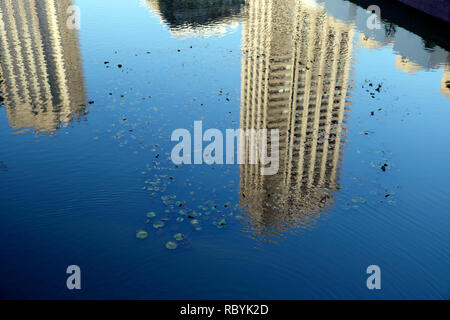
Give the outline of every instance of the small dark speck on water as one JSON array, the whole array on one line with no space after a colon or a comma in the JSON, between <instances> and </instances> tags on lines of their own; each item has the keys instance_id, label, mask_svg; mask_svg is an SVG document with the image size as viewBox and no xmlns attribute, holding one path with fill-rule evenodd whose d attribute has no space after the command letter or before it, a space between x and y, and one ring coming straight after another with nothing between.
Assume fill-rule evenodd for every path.
<instances>
[{"instance_id":1,"label":"small dark speck on water","mask_svg":"<svg viewBox=\"0 0 450 320\"><path fill-rule=\"evenodd\" d=\"M8 171L8 168L6 164L2 161L0 161L0 171Z\"/></svg>"},{"instance_id":2,"label":"small dark speck on water","mask_svg":"<svg viewBox=\"0 0 450 320\"><path fill-rule=\"evenodd\" d=\"M375 90L375 91L380 92L380 90L382 86L381 84L378 84L378 86Z\"/></svg>"}]
</instances>

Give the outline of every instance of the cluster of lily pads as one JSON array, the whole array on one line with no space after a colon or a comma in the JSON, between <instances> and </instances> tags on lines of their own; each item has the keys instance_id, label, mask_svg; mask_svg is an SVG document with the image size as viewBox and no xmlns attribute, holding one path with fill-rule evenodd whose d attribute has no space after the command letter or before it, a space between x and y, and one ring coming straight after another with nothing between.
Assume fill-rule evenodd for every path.
<instances>
[{"instance_id":1,"label":"cluster of lily pads","mask_svg":"<svg viewBox=\"0 0 450 320\"><path fill-rule=\"evenodd\" d=\"M181 241L185 238L185 235L181 233L175 233L173 237L175 241L168 241L165 246L166 246L167 249L171 250L175 250L178 246L177 240L178 242ZM144 230L138 230L136 233L136 237L139 239L144 239L148 237L148 232Z\"/></svg>"},{"instance_id":2,"label":"cluster of lily pads","mask_svg":"<svg viewBox=\"0 0 450 320\"><path fill-rule=\"evenodd\" d=\"M242 217L234 214L234 211L239 210L238 205L233 205L228 202L223 205L223 210L227 210L227 214L215 203L211 200L206 200L205 205L199 204L196 209L192 209L187 206L185 202L178 200L175 195L169 196L165 195L160 198L165 208L164 212L159 215L153 211L151 211L146 213L146 224L152 225L154 229L160 229L164 228L169 220L174 220L179 223L185 222L189 221L194 230L199 231L203 229L201 221L202 217L209 216L214 212L215 212L212 224L220 229L225 227L228 223L226 217L234 217L237 219L242 219ZM179 242L185 239L185 235L182 233L177 233L173 235L174 240L168 241L166 244L166 248L172 250L177 249ZM142 230L138 230L135 236L139 239L144 239L148 237L148 231ZM176 215L176 218L172 219L171 215Z\"/></svg>"}]
</instances>

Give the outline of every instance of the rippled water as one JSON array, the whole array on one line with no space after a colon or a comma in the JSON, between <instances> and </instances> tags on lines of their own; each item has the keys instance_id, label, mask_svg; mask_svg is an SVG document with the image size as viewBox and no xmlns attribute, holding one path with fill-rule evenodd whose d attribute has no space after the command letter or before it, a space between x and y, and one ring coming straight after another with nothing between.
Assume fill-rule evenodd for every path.
<instances>
[{"instance_id":1,"label":"rippled water","mask_svg":"<svg viewBox=\"0 0 450 320\"><path fill-rule=\"evenodd\" d=\"M426 22L427 28L409 22L424 17L401 7L382 7L381 29L370 30L367 26L368 13L361 1L297 0L138 1L0 0L0 298L238 298L333 299L450 298L450 208L449 171L450 62L448 37L438 22ZM203 129L216 128L225 134L226 129L279 129L279 169L276 175L260 175L261 164L249 164L250 149L243 149L244 165L175 165L171 160L171 132L181 127L193 132L195 121L202 121ZM82 291L66 290L66 267L75 264L82 269ZM382 272L382 290L367 290L367 266L379 265ZM71 4L80 7L80 30L68 28Z\"/></svg>"}]
</instances>

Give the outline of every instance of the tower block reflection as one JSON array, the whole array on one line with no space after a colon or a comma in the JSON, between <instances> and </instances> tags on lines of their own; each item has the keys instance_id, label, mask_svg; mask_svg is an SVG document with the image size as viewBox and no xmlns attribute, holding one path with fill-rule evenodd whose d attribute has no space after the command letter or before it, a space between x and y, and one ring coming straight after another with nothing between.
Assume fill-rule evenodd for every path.
<instances>
[{"instance_id":1,"label":"tower block reflection","mask_svg":"<svg viewBox=\"0 0 450 320\"><path fill-rule=\"evenodd\" d=\"M317 219L332 202L332 194L337 184L337 173L343 140L347 90L351 65L350 58L353 36L352 27L326 15L322 8L311 5L311 1L277 0L253 0L248 3L248 21L243 22L243 46L241 96L241 129L280 129L279 151L280 163L278 174L271 176L260 175L260 165L245 164L241 166L241 184L240 203L248 211L252 232L278 234L292 228L312 228ZM246 146L245 157L250 155Z\"/></svg>"},{"instance_id":2,"label":"tower block reflection","mask_svg":"<svg viewBox=\"0 0 450 320\"><path fill-rule=\"evenodd\" d=\"M26 0L22 1L6 0L0 0L0 87L1 93L10 124L14 129L32 128L37 132L51 132L73 120L85 114L85 102L86 98L77 31L67 28L67 22L69 15L66 10L73 3L69 0Z\"/></svg>"}]
</instances>

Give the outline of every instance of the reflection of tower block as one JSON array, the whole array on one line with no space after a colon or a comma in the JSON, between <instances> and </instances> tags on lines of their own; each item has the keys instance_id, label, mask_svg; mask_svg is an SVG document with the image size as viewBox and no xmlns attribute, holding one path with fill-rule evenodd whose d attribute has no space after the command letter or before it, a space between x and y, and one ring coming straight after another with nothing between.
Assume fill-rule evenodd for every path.
<instances>
[{"instance_id":1,"label":"reflection of tower block","mask_svg":"<svg viewBox=\"0 0 450 320\"><path fill-rule=\"evenodd\" d=\"M84 114L85 94L77 31L67 28L67 8L73 3L69 0L33 0L21 1L5 0L0 2L0 65L2 81L0 85L11 126L17 129L25 127L31 127L38 132L50 132Z\"/></svg>"},{"instance_id":2,"label":"reflection of tower block","mask_svg":"<svg viewBox=\"0 0 450 320\"><path fill-rule=\"evenodd\" d=\"M347 90L350 68L350 54L353 37L352 27L326 15L321 8L308 6L299 1L256 0L249 2L248 21L243 21L243 47L241 97L241 129L280 129L280 166L278 174L273 176L260 176L258 166L241 165L241 204L249 208L250 215L260 221L267 228L278 225L288 227L290 221L295 225L309 223L332 202L331 194L335 188L342 143Z\"/></svg>"}]
</instances>

